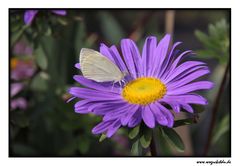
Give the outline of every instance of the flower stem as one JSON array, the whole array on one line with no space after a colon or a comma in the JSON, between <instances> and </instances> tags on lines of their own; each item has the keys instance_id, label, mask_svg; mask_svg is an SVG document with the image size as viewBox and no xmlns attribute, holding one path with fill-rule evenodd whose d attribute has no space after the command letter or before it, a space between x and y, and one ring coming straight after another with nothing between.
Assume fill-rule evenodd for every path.
<instances>
[{"instance_id":1,"label":"flower stem","mask_svg":"<svg viewBox=\"0 0 240 166\"><path fill-rule=\"evenodd\" d=\"M215 124L217 113L218 109L219 110L220 101L223 91L224 93L224 88L227 81L227 79L228 71L230 66L230 62L229 60L227 67L226 67L224 75L218 92L217 97L214 104L212 113L210 125L208 133L208 137L206 145L204 151L204 153L205 157L208 153L211 143L213 131Z\"/></svg>"},{"instance_id":2,"label":"flower stem","mask_svg":"<svg viewBox=\"0 0 240 166\"><path fill-rule=\"evenodd\" d=\"M167 10L165 16L165 32L170 34L173 35L174 29L175 12L174 10Z\"/></svg>"},{"instance_id":3,"label":"flower stem","mask_svg":"<svg viewBox=\"0 0 240 166\"><path fill-rule=\"evenodd\" d=\"M152 133L152 139L150 144L150 148L151 156L157 156L156 147L154 134L154 130Z\"/></svg>"}]
</instances>

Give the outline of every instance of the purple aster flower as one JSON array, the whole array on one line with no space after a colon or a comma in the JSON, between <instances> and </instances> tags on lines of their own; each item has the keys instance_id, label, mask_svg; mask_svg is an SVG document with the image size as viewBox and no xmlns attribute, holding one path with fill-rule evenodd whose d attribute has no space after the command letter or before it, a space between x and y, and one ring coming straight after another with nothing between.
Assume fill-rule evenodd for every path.
<instances>
[{"instance_id":1,"label":"purple aster flower","mask_svg":"<svg viewBox=\"0 0 240 166\"><path fill-rule=\"evenodd\" d=\"M29 46L26 42L20 41L21 42L17 42L14 46L13 49L13 53L17 55L32 55L33 51L34 50L30 47Z\"/></svg>"},{"instance_id":2,"label":"purple aster flower","mask_svg":"<svg viewBox=\"0 0 240 166\"><path fill-rule=\"evenodd\" d=\"M21 97L15 99L11 99L11 109L14 110L18 108L22 110L25 110L27 107L27 102L25 98Z\"/></svg>"},{"instance_id":3,"label":"purple aster flower","mask_svg":"<svg viewBox=\"0 0 240 166\"><path fill-rule=\"evenodd\" d=\"M37 10L26 10L24 14L24 20L25 24L30 25L36 16L39 11ZM55 14L64 16L66 15L66 11L64 10L51 10L51 12Z\"/></svg>"},{"instance_id":4,"label":"purple aster flower","mask_svg":"<svg viewBox=\"0 0 240 166\"><path fill-rule=\"evenodd\" d=\"M18 81L21 80L26 79L32 76L34 73L36 69L34 64L32 60L30 59L26 60L22 60L15 57L13 58L11 58L11 79Z\"/></svg>"},{"instance_id":5,"label":"purple aster flower","mask_svg":"<svg viewBox=\"0 0 240 166\"><path fill-rule=\"evenodd\" d=\"M132 128L138 125L143 121L149 128L153 128L157 125L166 126L172 129L174 122L174 118L173 114L166 106L170 106L174 112L179 113L182 108L190 113L195 112L190 104L196 104L205 105L208 103L206 99L195 93L195 91L213 88L213 83L208 81L194 81L200 77L210 73L208 68L205 63L197 61L189 61L180 62L188 55L194 52L190 50L179 53L175 49L181 42L177 42L171 48L170 43L171 38L168 34L157 44L157 37L148 37L145 42L141 56L136 44L130 39L123 39L121 42L122 59L115 45L108 48L105 44L101 44L100 49L101 54L105 56L119 67L122 72L128 71L129 75L126 79L126 85L121 85L118 83L107 82L100 83L86 78L80 75L75 75L74 78L77 82L84 86L84 88L77 87L73 87L68 90L70 94L80 99L75 105L75 112L83 114L92 113L103 117L102 122L93 128L93 134L99 134L103 133L110 137L122 126L127 126ZM80 68L79 63L75 67Z\"/></svg>"}]
</instances>

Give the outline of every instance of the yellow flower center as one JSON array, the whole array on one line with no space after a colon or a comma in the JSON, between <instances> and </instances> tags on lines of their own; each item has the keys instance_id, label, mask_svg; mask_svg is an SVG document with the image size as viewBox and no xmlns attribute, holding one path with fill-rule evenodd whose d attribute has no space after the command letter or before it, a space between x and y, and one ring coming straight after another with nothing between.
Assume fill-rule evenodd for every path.
<instances>
[{"instance_id":1,"label":"yellow flower center","mask_svg":"<svg viewBox=\"0 0 240 166\"><path fill-rule=\"evenodd\" d=\"M158 79L150 77L141 77L143 78L139 78L130 82L123 88L122 93L123 98L127 101L132 104L135 104L146 105L151 103L162 98L166 93L167 90L165 84L163 83Z\"/></svg>"}]
</instances>

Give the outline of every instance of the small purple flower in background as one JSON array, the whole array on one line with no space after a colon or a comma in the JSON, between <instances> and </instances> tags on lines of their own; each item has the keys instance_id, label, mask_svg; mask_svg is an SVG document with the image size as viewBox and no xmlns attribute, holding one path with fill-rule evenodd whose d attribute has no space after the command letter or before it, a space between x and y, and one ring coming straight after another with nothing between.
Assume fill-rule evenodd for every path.
<instances>
[{"instance_id":1,"label":"small purple flower in background","mask_svg":"<svg viewBox=\"0 0 240 166\"><path fill-rule=\"evenodd\" d=\"M11 103L10 101L11 105L10 103L11 107L11 110L14 110L18 108L24 110L25 110L27 106L27 102L25 98L22 97L14 98L24 87L23 83L12 83L11 86L11 92L10 90L11 98Z\"/></svg>"},{"instance_id":2,"label":"small purple flower in background","mask_svg":"<svg viewBox=\"0 0 240 166\"><path fill-rule=\"evenodd\" d=\"M23 83L12 83L11 86L11 93L10 91L11 97L13 97L19 93L23 88L24 87Z\"/></svg>"},{"instance_id":3,"label":"small purple flower in background","mask_svg":"<svg viewBox=\"0 0 240 166\"><path fill-rule=\"evenodd\" d=\"M18 55L32 55L33 53L33 49L30 47L29 46L26 42L20 41L22 42L18 42L14 45L13 50L13 54Z\"/></svg>"},{"instance_id":4,"label":"small purple flower in background","mask_svg":"<svg viewBox=\"0 0 240 166\"><path fill-rule=\"evenodd\" d=\"M28 78L32 76L34 73L36 69L32 59L21 59L14 57L12 58L11 59L11 79L15 80L16 81L23 80Z\"/></svg>"},{"instance_id":5,"label":"small purple flower in background","mask_svg":"<svg viewBox=\"0 0 240 166\"><path fill-rule=\"evenodd\" d=\"M100 50L101 54L105 56L120 68L121 71L130 73L130 77L126 78L126 84L122 85L118 83L107 82L100 83L86 78L80 75L75 75L74 78L77 82L86 87L83 88L77 87L73 87L68 90L70 94L80 99L75 105L75 112L83 114L92 113L103 117L102 122L93 128L93 134L99 134L103 133L110 137L122 126L126 126L132 128L138 125L143 121L149 128L154 128L157 124L166 127L172 128L174 123L174 115L165 105L169 105L175 113L179 113L182 108L188 112L193 114L194 110L190 104L196 104L205 105L208 103L206 99L193 92L198 90L209 89L213 88L213 83L208 81L193 81L205 75L211 73L205 63L197 61L186 61L180 63L186 56L194 53L190 50L180 53L174 49L181 43L179 41L170 47L171 36L167 34L158 44L156 37L148 37L145 42L141 57L135 42L130 39L123 39L121 42L121 48L124 62L115 46L108 47L101 43ZM75 67L81 68L78 63Z\"/></svg>"},{"instance_id":6,"label":"small purple flower in background","mask_svg":"<svg viewBox=\"0 0 240 166\"><path fill-rule=\"evenodd\" d=\"M25 24L30 25L33 21L39 11L37 10L26 10L24 14L24 20ZM64 16L66 15L66 11L64 10L51 10L52 13L59 15Z\"/></svg>"},{"instance_id":7,"label":"small purple flower in background","mask_svg":"<svg viewBox=\"0 0 240 166\"><path fill-rule=\"evenodd\" d=\"M28 46L26 42L21 41L21 42L16 43L13 48L13 54L17 56L15 56L10 58L11 78L11 89L10 87L11 103L10 101L11 110L14 110L18 108L22 110L26 109L27 107L27 101L24 97L16 96L24 89L24 85L23 81L32 77L36 70L36 69L32 56L33 51L31 47Z\"/></svg>"},{"instance_id":8,"label":"small purple flower in background","mask_svg":"<svg viewBox=\"0 0 240 166\"><path fill-rule=\"evenodd\" d=\"M26 79L32 76L34 73L36 69L35 66L32 56L33 52L32 48L25 42L24 41L20 41L16 43L13 48L13 54L17 56L12 57L10 61L11 63L11 79L17 81Z\"/></svg>"}]
</instances>

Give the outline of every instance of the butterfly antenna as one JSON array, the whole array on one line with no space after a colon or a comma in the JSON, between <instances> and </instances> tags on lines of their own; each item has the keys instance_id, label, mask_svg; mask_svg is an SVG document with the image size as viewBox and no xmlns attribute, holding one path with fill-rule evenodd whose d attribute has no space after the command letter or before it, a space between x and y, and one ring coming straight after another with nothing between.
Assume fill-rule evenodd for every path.
<instances>
[{"instance_id":1,"label":"butterfly antenna","mask_svg":"<svg viewBox=\"0 0 240 166\"><path fill-rule=\"evenodd\" d=\"M112 93L113 92L113 88L115 83L114 81L111 89Z\"/></svg>"},{"instance_id":2,"label":"butterfly antenna","mask_svg":"<svg viewBox=\"0 0 240 166\"><path fill-rule=\"evenodd\" d=\"M122 81L124 84L125 87L126 83L124 79Z\"/></svg>"}]
</instances>

